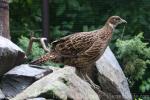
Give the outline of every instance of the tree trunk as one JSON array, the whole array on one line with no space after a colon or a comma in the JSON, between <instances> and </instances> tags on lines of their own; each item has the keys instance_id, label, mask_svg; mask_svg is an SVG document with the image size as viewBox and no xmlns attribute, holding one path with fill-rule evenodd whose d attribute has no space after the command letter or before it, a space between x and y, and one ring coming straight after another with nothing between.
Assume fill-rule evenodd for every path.
<instances>
[{"instance_id":1,"label":"tree trunk","mask_svg":"<svg viewBox=\"0 0 150 100\"><path fill-rule=\"evenodd\" d=\"M10 39L9 25L9 7L8 0L0 0L0 36L2 36L6 38Z\"/></svg>"},{"instance_id":2,"label":"tree trunk","mask_svg":"<svg viewBox=\"0 0 150 100\"><path fill-rule=\"evenodd\" d=\"M48 12L49 8L48 0L42 0L43 5L42 6L42 21L43 27L42 25L43 29L42 37L46 37L48 41L52 39L50 39L51 37L49 35L49 12L48 14L49 10Z\"/></svg>"}]
</instances>

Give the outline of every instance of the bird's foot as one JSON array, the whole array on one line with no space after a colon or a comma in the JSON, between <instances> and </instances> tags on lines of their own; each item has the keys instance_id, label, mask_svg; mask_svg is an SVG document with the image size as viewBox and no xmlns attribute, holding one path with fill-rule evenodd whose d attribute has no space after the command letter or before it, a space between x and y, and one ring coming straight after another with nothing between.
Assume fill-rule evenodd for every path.
<instances>
[{"instance_id":1,"label":"bird's foot","mask_svg":"<svg viewBox=\"0 0 150 100\"><path fill-rule=\"evenodd\" d=\"M87 74L86 73L86 78L89 83L90 84L92 88L96 89L100 89L100 86L99 86L93 82Z\"/></svg>"},{"instance_id":2,"label":"bird's foot","mask_svg":"<svg viewBox=\"0 0 150 100\"><path fill-rule=\"evenodd\" d=\"M101 86L99 86L93 82L91 78L87 75L87 72L86 74L80 73L80 77L85 81L88 82L93 89L98 89L99 91L100 87Z\"/></svg>"}]
</instances>

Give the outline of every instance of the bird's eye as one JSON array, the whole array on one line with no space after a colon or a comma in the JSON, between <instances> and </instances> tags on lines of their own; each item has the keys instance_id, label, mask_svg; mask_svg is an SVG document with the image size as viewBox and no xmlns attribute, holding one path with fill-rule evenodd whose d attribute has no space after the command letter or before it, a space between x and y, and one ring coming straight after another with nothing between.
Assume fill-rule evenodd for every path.
<instances>
[{"instance_id":1,"label":"bird's eye","mask_svg":"<svg viewBox=\"0 0 150 100\"><path fill-rule=\"evenodd\" d=\"M121 20L118 18L113 19L116 21L117 21Z\"/></svg>"},{"instance_id":2,"label":"bird's eye","mask_svg":"<svg viewBox=\"0 0 150 100\"><path fill-rule=\"evenodd\" d=\"M112 20L116 21L118 19L115 18Z\"/></svg>"}]
</instances>

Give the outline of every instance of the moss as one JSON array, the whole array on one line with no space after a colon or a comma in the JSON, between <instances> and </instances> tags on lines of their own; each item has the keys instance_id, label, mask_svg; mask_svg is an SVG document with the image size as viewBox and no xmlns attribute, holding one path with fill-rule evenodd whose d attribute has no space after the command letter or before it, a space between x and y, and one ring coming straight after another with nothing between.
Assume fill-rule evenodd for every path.
<instances>
[{"instance_id":1,"label":"moss","mask_svg":"<svg viewBox=\"0 0 150 100\"><path fill-rule=\"evenodd\" d=\"M68 86L70 84L69 80L68 80L65 78L61 77L61 79L60 79L64 84Z\"/></svg>"},{"instance_id":2,"label":"moss","mask_svg":"<svg viewBox=\"0 0 150 100\"><path fill-rule=\"evenodd\" d=\"M51 90L47 91L47 92L40 95L39 97L43 97L47 99L62 100L63 99L61 99Z\"/></svg>"}]
</instances>

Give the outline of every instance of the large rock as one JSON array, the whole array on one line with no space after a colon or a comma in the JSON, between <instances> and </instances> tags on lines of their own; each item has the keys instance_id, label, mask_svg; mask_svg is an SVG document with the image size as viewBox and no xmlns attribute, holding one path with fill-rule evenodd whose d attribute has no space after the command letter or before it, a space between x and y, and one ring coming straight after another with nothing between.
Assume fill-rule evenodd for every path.
<instances>
[{"instance_id":1,"label":"large rock","mask_svg":"<svg viewBox=\"0 0 150 100\"><path fill-rule=\"evenodd\" d=\"M0 100L2 100L6 97L5 96L1 90L0 88Z\"/></svg>"},{"instance_id":2,"label":"large rock","mask_svg":"<svg viewBox=\"0 0 150 100\"><path fill-rule=\"evenodd\" d=\"M23 62L25 58L25 54L23 50L21 49L16 45L9 40L5 38L0 36L0 75L2 75L14 67L14 66Z\"/></svg>"},{"instance_id":3,"label":"large rock","mask_svg":"<svg viewBox=\"0 0 150 100\"><path fill-rule=\"evenodd\" d=\"M47 99L39 97L38 98L26 99L27 100L47 100Z\"/></svg>"},{"instance_id":4,"label":"large rock","mask_svg":"<svg viewBox=\"0 0 150 100\"><path fill-rule=\"evenodd\" d=\"M103 92L108 93L112 99L110 100L132 100L132 98L129 88L126 77L125 76L119 64L114 55L110 49L109 47L108 47L102 57L96 62L96 66L98 70L98 80L102 88Z\"/></svg>"},{"instance_id":5,"label":"large rock","mask_svg":"<svg viewBox=\"0 0 150 100\"><path fill-rule=\"evenodd\" d=\"M9 100L22 100L30 98L30 99L38 97L43 97L47 99L62 100L99 100L99 98L97 94L95 92L90 86L87 82L84 81L75 74L75 69L72 67L67 67L57 70L50 74L35 82L30 86L22 92L12 99Z\"/></svg>"},{"instance_id":6,"label":"large rock","mask_svg":"<svg viewBox=\"0 0 150 100\"><path fill-rule=\"evenodd\" d=\"M27 64L23 64L23 65L18 66L14 68L8 72L2 77L1 82L1 87L2 91L7 98L10 98L16 96L16 94L20 93L23 90L29 86L34 82L48 74L54 71L50 69L44 69L37 66L31 67Z\"/></svg>"}]
</instances>

